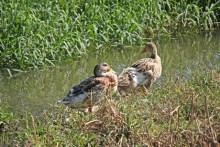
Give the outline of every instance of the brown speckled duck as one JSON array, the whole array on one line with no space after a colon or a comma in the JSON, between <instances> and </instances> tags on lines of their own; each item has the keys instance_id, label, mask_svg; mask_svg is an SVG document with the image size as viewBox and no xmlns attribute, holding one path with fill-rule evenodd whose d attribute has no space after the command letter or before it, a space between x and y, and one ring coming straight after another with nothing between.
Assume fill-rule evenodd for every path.
<instances>
[{"instance_id":1,"label":"brown speckled duck","mask_svg":"<svg viewBox=\"0 0 220 147\"><path fill-rule=\"evenodd\" d=\"M160 77L162 71L161 60L157 53L157 49L155 44L153 43L147 43L144 48L142 52L143 53L148 52L151 54L150 58L144 58L139 60L135 62L129 67L123 70L121 74L119 75L118 80L118 89L126 91L130 91L134 92L138 89L140 89L137 87L141 87L142 90L146 95L147 91L146 87L147 88L151 87L152 85L158 77Z\"/></svg>"},{"instance_id":2,"label":"brown speckled duck","mask_svg":"<svg viewBox=\"0 0 220 147\"><path fill-rule=\"evenodd\" d=\"M64 99L57 102L65 103L64 104L71 108L89 108L89 112L93 111L92 110L92 106L96 104L99 100L106 96L115 92L116 92L118 84L117 77L116 73L113 71L107 63L103 63L96 65L94 69L94 76L91 77L85 80L72 88Z\"/></svg>"}]
</instances>

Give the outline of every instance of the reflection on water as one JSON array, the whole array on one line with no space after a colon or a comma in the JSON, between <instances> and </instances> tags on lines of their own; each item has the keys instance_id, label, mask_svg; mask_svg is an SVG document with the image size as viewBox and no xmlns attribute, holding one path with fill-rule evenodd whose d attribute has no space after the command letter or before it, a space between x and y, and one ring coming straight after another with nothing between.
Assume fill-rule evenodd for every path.
<instances>
[{"instance_id":1,"label":"reflection on water","mask_svg":"<svg viewBox=\"0 0 220 147\"><path fill-rule=\"evenodd\" d=\"M0 99L7 102L9 105L11 110L16 114L20 114L27 111L36 114L46 108L51 104L55 104L60 99L64 97L72 86L78 83L88 77L93 75L93 68L97 63L105 61L110 64L115 71L119 74L123 69L138 59L142 58L147 55L139 54L142 48L143 47L129 47L131 48L117 49L113 48L113 49L104 53L97 53L90 55L86 58L77 61L58 63L58 68L51 68L23 73L13 78L9 79L0 74ZM189 80L192 72L202 67L214 67L218 70L220 70L220 34L212 34L212 36L201 35L201 36L177 39L164 39L156 42L158 49L158 53L162 60L163 70L162 76L157 82L163 83L164 80L168 80L180 75L184 75ZM4 103L0 101L1 106Z\"/></svg>"}]
</instances>

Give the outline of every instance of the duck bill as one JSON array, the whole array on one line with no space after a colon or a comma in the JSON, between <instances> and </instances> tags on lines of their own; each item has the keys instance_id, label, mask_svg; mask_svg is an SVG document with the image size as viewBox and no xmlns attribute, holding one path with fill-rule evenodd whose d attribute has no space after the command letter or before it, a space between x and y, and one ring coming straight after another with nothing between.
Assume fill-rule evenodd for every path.
<instances>
[{"instance_id":1,"label":"duck bill","mask_svg":"<svg viewBox=\"0 0 220 147\"><path fill-rule=\"evenodd\" d=\"M109 68L108 71L110 71L115 74L117 73L113 70L111 69L113 68Z\"/></svg>"},{"instance_id":2,"label":"duck bill","mask_svg":"<svg viewBox=\"0 0 220 147\"><path fill-rule=\"evenodd\" d=\"M112 71L111 69L112 73L116 74L116 73L113 69Z\"/></svg>"},{"instance_id":3,"label":"duck bill","mask_svg":"<svg viewBox=\"0 0 220 147\"><path fill-rule=\"evenodd\" d=\"M146 53L147 51L147 49L145 48L139 53Z\"/></svg>"}]
</instances>

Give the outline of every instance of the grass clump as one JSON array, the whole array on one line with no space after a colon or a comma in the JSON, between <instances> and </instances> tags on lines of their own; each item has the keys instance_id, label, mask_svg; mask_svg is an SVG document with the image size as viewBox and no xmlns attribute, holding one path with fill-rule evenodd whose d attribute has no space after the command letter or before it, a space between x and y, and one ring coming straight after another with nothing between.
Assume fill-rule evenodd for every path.
<instances>
[{"instance_id":1,"label":"grass clump","mask_svg":"<svg viewBox=\"0 0 220 147\"><path fill-rule=\"evenodd\" d=\"M115 95L110 102L103 101L97 111L90 115L78 114L75 110L67 109L62 105L53 105L38 116L34 116L28 113L19 118L15 117L9 113L0 112L0 118L4 118L2 122L5 126L1 126L0 139L0 144L5 145L30 146L106 146L218 146L220 143L220 123L220 103L219 98L220 94L219 90L220 86L220 73L213 69L201 69L201 71L193 72L191 78L187 79L181 75L174 79L168 79L160 85L154 87L147 96L139 95ZM115 111L110 110L110 105Z\"/></svg>"},{"instance_id":2,"label":"grass clump","mask_svg":"<svg viewBox=\"0 0 220 147\"><path fill-rule=\"evenodd\" d=\"M83 0L79 2L75 1L58 0L52 1L32 1L28 0L8 1L2 0L0 4L1 19L0 24L0 68L17 71L16 69L24 70L28 67L36 67L50 65L54 66L54 61L59 60L63 60L67 58L77 58L89 53L94 52L104 45L112 45L137 44L156 34L159 35L170 35L181 34L194 31L199 32L202 30L212 30L219 27L220 2L215 0L206 2L202 0L192 1L162 1L158 0L154 1L147 1L143 0L133 1L87 1Z\"/></svg>"}]
</instances>

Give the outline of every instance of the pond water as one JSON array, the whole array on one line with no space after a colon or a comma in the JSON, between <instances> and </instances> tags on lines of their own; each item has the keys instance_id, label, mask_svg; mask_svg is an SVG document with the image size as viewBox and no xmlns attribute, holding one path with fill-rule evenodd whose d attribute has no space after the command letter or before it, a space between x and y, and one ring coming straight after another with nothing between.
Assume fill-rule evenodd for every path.
<instances>
[{"instance_id":1,"label":"pond water","mask_svg":"<svg viewBox=\"0 0 220 147\"><path fill-rule=\"evenodd\" d=\"M9 109L16 115L21 115L22 113L29 112L37 114L45 109L49 106L57 103L57 101L65 96L71 87L88 77L93 75L93 69L96 64L104 61L111 65L114 70L119 74L123 69L135 61L148 55L140 54L140 53L140 52L143 47L124 47L123 49L115 48L104 53L100 52L88 55L88 57L70 62L58 63L56 68L54 67L41 70L36 70L25 73L22 73L12 78L9 78L0 74L0 105L3 105L6 101L9 106ZM176 77L180 75L183 75L189 78L191 73L201 67L208 66L214 67L220 72L220 33L213 33L211 34L204 34L197 36L185 38L171 39L163 39L156 42L158 50L158 53L162 60L163 71L162 75L158 81L162 84L164 80L168 80Z\"/></svg>"}]
</instances>

